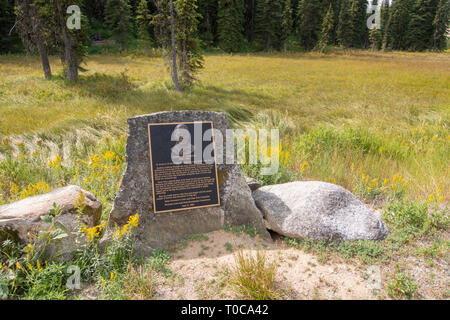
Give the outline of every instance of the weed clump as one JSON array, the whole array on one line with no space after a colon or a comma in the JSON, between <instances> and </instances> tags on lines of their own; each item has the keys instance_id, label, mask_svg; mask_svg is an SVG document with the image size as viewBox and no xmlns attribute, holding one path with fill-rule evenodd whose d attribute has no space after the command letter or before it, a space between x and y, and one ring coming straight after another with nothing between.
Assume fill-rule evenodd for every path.
<instances>
[{"instance_id":1,"label":"weed clump","mask_svg":"<svg viewBox=\"0 0 450 320\"><path fill-rule=\"evenodd\" d=\"M389 282L387 287L387 291L389 296L395 299L415 299L418 286L411 278L408 274L404 273L397 273L394 279Z\"/></svg>"},{"instance_id":2,"label":"weed clump","mask_svg":"<svg viewBox=\"0 0 450 320\"><path fill-rule=\"evenodd\" d=\"M235 264L230 273L230 283L234 290L240 295L246 298L256 300L271 300L279 298L279 293L275 286L275 279L277 267L275 262L269 262L264 252L258 250L255 255L251 254L245 254L242 249L235 253Z\"/></svg>"}]
</instances>

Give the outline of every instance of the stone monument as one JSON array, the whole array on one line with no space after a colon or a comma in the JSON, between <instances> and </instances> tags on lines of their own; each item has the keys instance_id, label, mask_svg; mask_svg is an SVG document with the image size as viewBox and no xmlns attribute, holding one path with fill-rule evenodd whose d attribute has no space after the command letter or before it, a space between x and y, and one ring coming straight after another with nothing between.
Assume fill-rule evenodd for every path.
<instances>
[{"instance_id":1,"label":"stone monument","mask_svg":"<svg viewBox=\"0 0 450 320\"><path fill-rule=\"evenodd\" d=\"M165 248L193 234L205 233L222 229L228 225L245 225L255 227L261 236L267 239L271 237L265 227L262 214L256 206L239 164L224 160L227 154L234 156L233 136L227 135L229 123L225 113L198 111L177 111L175 112L162 112L139 116L128 119L129 130L126 151L126 169L110 215L108 225L108 235L118 226L126 224L129 217L137 213L140 217L139 227L135 231L135 252L139 255L147 255L157 248ZM152 130L153 126L180 127L188 128L190 124L199 122L209 124L223 136L223 144L215 143L214 155L219 154L223 155L223 159L217 159L213 169L203 169L194 181L189 177L182 179L178 178L181 174L177 167L164 161L168 156L169 147L160 141L168 140L166 131ZM188 192L188 183L193 188L193 192ZM164 140L154 138L166 134ZM196 183L204 188L199 190L195 187ZM171 140L166 142L173 148ZM198 173L199 167L192 168ZM176 178L169 178L173 173ZM191 168L185 167L188 173ZM156 208L154 201L159 202ZM157 192L153 192L154 184ZM223 152L217 150L223 147ZM216 184L217 190L213 190Z\"/></svg>"}]
</instances>

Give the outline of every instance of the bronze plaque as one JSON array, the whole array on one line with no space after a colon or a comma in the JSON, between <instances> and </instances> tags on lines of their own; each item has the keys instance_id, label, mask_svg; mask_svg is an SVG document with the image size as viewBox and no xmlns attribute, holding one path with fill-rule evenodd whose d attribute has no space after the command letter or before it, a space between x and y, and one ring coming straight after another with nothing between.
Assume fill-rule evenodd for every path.
<instances>
[{"instance_id":1,"label":"bronze plaque","mask_svg":"<svg viewBox=\"0 0 450 320\"><path fill-rule=\"evenodd\" d=\"M148 125L153 198L154 213L160 213L221 205L220 200L217 175L216 152L214 144L213 122L203 122L163 123L152 123ZM204 133L211 130L205 137L210 137L209 141L203 141ZM205 149L209 150L208 157L203 157Z\"/></svg>"}]
</instances>

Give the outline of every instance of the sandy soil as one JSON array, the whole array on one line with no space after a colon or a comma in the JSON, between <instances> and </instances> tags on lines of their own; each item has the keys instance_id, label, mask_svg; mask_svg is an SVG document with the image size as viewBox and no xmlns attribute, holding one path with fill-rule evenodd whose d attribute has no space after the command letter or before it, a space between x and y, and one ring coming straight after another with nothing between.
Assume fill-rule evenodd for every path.
<instances>
[{"instance_id":1,"label":"sandy soil","mask_svg":"<svg viewBox=\"0 0 450 320\"><path fill-rule=\"evenodd\" d=\"M173 276L159 279L164 283L158 287L157 299L223 299L236 298L236 294L230 290L226 278L226 273L234 263L234 251L241 248L247 253L254 252L259 248L264 248L268 259L278 262L277 284L282 291L285 299L377 299L377 293L364 275L367 273L367 266L361 268L354 264L336 263L330 263L320 264L315 256L293 248L289 248L280 241L266 242L253 238L245 234L237 235L233 233L222 231L218 231L207 234L203 239L188 242L173 252L174 257L169 266L173 272Z\"/></svg>"},{"instance_id":2,"label":"sandy soil","mask_svg":"<svg viewBox=\"0 0 450 320\"><path fill-rule=\"evenodd\" d=\"M392 280L398 266L410 274L418 286L416 299L449 299L450 277L449 270L449 254L433 260L431 265L429 259L412 254L401 253L373 266L366 265L355 259L348 261L337 255L326 255L327 260L320 256L287 246L280 238L270 242L251 237L244 233L239 234L223 231L217 231L203 235L199 235L181 243L170 251L171 257L168 267L170 274L153 273L156 286L155 299L169 300L174 299L190 299L194 300L215 299L238 299L242 298L234 292L229 284L229 270L235 266L235 252L241 248L247 254L254 254L258 250L263 250L268 260L277 263L276 284L281 294L279 299L356 299L360 300L379 299L389 299L386 289L388 281ZM82 289L78 299L98 299L101 295L101 290L94 285L87 285ZM399 248L410 253L411 247ZM420 245L430 246L432 242L425 242ZM446 232L442 238L448 240Z\"/></svg>"}]
</instances>

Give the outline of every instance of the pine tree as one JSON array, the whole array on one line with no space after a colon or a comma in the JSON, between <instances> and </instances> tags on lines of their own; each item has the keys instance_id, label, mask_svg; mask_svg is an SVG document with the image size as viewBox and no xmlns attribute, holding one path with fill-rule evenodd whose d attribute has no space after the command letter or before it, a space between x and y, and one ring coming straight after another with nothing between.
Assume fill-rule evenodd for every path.
<instances>
[{"instance_id":1,"label":"pine tree","mask_svg":"<svg viewBox=\"0 0 450 320\"><path fill-rule=\"evenodd\" d=\"M255 39L258 47L269 51L271 48L280 49L281 45L280 38L281 34L282 16L283 7L280 1L263 0L259 0L256 5L255 22Z\"/></svg>"},{"instance_id":2,"label":"pine tree","mask_svg":"<svg viewBox=\"0 0 450 320\"><path fill-rule=\"evenodd\" d=\"M440 0L433 23L434 34L433 35L433 49L438 51L445 50L447 46L446 42L447 38L446 35L449 22L449 12L450 8L448 0Z\"/></svg>"},{"instance_id":3,"label":"pine tree","mask_svg":"<svg viewBox=\"0 0 450 320\"><path fill-rule=\"evenodd\" d=\"M88 38L85 32L89 27L87 18L83 15L81 17L81 29L75 29L71 30L67 28L67 7L74 5L83 8L84 0L34 0L34 5L39 6L39 14L41 17L41 27L46 40L46 44L52 47L59 52L64 72L65 78L71 81L76 81L79 75L79 71L84 71L81 65L87 54L87 48Z\"/></svg>"},{"instance_id":4,"label":"pine tree","mask_svg":"<svg viewBox=\"0 0 450 320\"><path fill-rule=\"evenodd\" d=\"M218 0L202 0L198 2L198 12L203 16L199 23L199 35L204 44L209 47L214 45L215 39L217 32L217 22Z\"/></svg>"},{"instance_id":5,"label":"pine tree","mask_svg":"<svg viewBox=\"0 0 450 320\"><path fill-rule=\"evenodd\" d=\"M395 50L402 50L406 49L406 35L410 19L410 15L412 8L412 4L414 0L395 0L390 10L388 37L387 41L383 45L383 47L390 47Z\"/></svg>"},{"instance_id":6,"label":"pine tree","mask_svg":"<svg viewBox=\"0 0 450 320\"><path fill-rule=\"evenodd\" d=\"M380 37L378 46L382 48L383 52L386 48L386 46L389 41L390 21L390 4L388 0L379 0L382 2L381 5L381 14L380 12L381 18L381 22Z\"/></svg>"},{"instance_id":7,"label":"pine tree","mask_svg":"<svg viewBox=\"0 0 450 320\"><path fill-rule=\"evenodd\" d=\"M371 45L371 50L374 51L378 48L381 36L381 32L379 29L373 28L375 29L371 29L369 33L369 41Z\"/></svg>"},{"instance_id":8,"label":"pine tree","mask_svg":"<svg viewBox=\"0 0 450 320\"><path fill-rule=\"evenodd\" d=\"M161 47L166 51L170 50L171 46L171 20L170 22L171 12L170 3L165 0L154 0L156 8L156 12L152 18L152 25L154 28L155 36Z\"/></svg>"},{"instance_id":9,"label":"pine tree","mask_svg":"<svg viewBox=\"0 0 450 320\"><path fill-rule=\"evenodd\" d=\"M190 87L195 79L196 81L195 75L199 69L203 68L203 57L201 53L200 41L196 37L198 28L199 20L201 16L197 11L197 0L176 0L174 3L177 17L176 24L176 32L177 46L179 53L179 63L181 74L181 83L184 88Z\"/></svg>"},{"instance_id":10,"label":"pine tree","mask_svg":"<svg viewBox=\"0 0 450 320\"><path fill-rule=\"evenodd\" d=\"M245 4L245 28L246 32L247 40L249 44L253 45L255 40L255 26L256 6L257 0L244 0Z\"/></svg>"},{"instance_id":11,"label":"pine tree","mask_svg":"<svg viewBox=\"0 0 450 320\"><path fill-rule=\"evenodd\" d=\"M353 47L357 47L358 37L358 2L355 0L351 0L350 12L349 13L351 38L351 46Z\"/></svg>"},{"instance_id":12,"label":"pine tree","mask_svg":"<svg viewBox=\"0 0 450 320\"><path fill-rule=\"evenodd\" d=\"M339 17L339 21L337 31L337 39L339 44L345 48L349 48L351 46L353 38L352 25L350 17L350 0L342 0Z\"/></svg>"},{"instance_id":13,"label":"pine tree","mask_svg":"<svg viewBox=\"0 0 450 320\"><path fill-rule=\"evenodd\" d=\"M332 5L331 2L322 24L322 28L319 41L317 46L316 49L321 52L325 51L327 47L333 44L333 40L334 20L334 14Z\"/></svg>"},{"instance_id":14,"label":"pine tree","mask_svg":"<svg viewBox=\"0 0 450 320\"><path fill-rule=\"evenodd\" d=\"M307 50L312 50L316 45L319 39L322 27L322 23L323 9L322 1L318 0L300 0L298 8L298 27L297 27L301 45Z\"/></svg>"},{"instance_id":15,"label":"pine tree","mask_svg":"<svg viewBox=\"0 0 450 320\"><path fill-rule=\"evenodd\" d=\"M152 17L148 8L148 4L146 0L141 0L136 10L136 22L138 33L138 38L144 40L150 40L150 29Z\"/></svg>"},{"instance_id":16,"label":"pine tree","mask_svg":"<svg viewBox=\"0 0 450 320\"><path fill-rule=\"evenodd\" d=\"M408 30L406 36L406 47L411 50L416 51L421 51L426 49L431 48L433 39L433 23L436 14L437 0L416 0L413 7L410 20L408 26Z\"/></svg>"},{"instance_id":17,"label":"pine tree","mask_svg":"<svg viewBox=\"0 0 450 320\"><path fill-rule=\"evenodd\" d=\"M126 0L107 0L105 7L105 21L112 33L112 37L119 43L122 51L126 50L128 40L130 36L131 30L131 10L130 6Z\"/></svg>"},{"instance_id":18,"label":"pine tree","mask_svg":"<svg viewBox=\"0 0 450 320\"><path fill-rule=\"evenodd\" d=\"M20 45L20 40L17 33L14 29L10 32L15 24L16 20L16 16L14 10L14 0L0 0L0 53L13 53L19 51Z\"/></svg>"},{"instance_id":19,"label":"pine tree","mask_svg":"<svg viewBox=\"0 0 450 320\"><path fill-rule=\"evenodd\" d=\"M173 82L176 90L181 91L190 86L195 79L195 75L198 70L203 67L203 59L200 49L200 41L196 38L198 28L199 20L201 16L197 11L197 0L169 0L156 0L155 3L158 13L154 15L152 23L155 27L155 31L158 39L166 52L166 56L170 62L170 69Z\"/></svg>"},{"instance_id":20,"label":"pine tree","mask_svg":"<svg viewBox=\"0 0 450 320\"><path fill-rule=\"evenodd\" d=\"M219 0L218 5L218 19L217 23L218 33L219 47L226 52L236 52L241 50L245 44L244 31L244 5L243 0Z\"/></svg>"},{"instance_id":21,"label":"pine tree","mask_svg":"<svg viewBox=\"0 0 450 320\"><path fill-rule=\"evenodd\" d=\"M46 34L43 22L43 18L39 13L40 8L38 3L35 3L31 0L16 0L17 29L21 37L28 52L32 52L36 47L40 56L45 78L48 79L52 78L51 68L48 56L48 51L47 44L49 41L44 34Z\"/></svg>"},{"instance_id":22,"label":"pine tree","mask_svg":"<svg viewBox=\"0 0 450 320\"><path fill-rule=\"evenodd\" d=\"M41 22L42 16L33 17L32 10L32 4L31 0L15 0L15 13L17 17L16 21L14 23L15 30L19 34L20 38L28 56L33 54L36 49L35 37L32 26L33 20Z\"/></svg>"},{"instance_id":23,"label":"pine tree","mask_svg":"<svg viewBox=\"0 0 450 320\"><path fill-rule=\"evenodd\" d=\"M284 52L287 52L287 46L288 40L292 32L293 24L293 12L292 7L291 0L285 0L284 7L282 15L281 34L281 40L283 43L283 48Z\"/></svg>"},{"instance_id":24,"label":"pine tree","mask_svg":"<svg viewBox=\"0 0 450 320\"><path fill-rule=\"evenodd\" d=\"M361 47L365 44L368 34L366 25L367 17L368 19L367 12L367 0L353 0L350 9L350 20L352 36L352 47Z\"/></svg>"}]
</instances>

